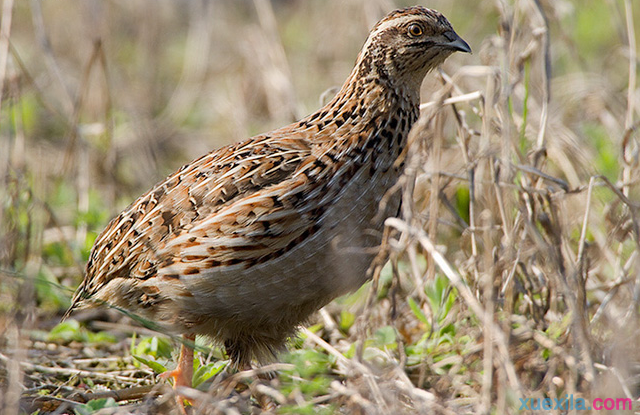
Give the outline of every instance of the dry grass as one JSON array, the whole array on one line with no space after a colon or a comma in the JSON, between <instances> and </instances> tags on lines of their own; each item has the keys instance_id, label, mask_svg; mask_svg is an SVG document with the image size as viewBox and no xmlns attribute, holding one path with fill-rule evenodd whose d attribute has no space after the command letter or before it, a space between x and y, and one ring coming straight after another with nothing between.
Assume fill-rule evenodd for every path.
<instances>
[{"instance_id":1,"label":"dry grass","mask_svg":"<svg viewBox=\"0 0 640 415\"><path fill-rule=\"evenodd\" d=\"M434 0L427 5L443 12L475 50L472 56L453 55L441 71L430 75L423 88L423 116L412 134L406 173L392 197L403 197L403 217L389 220L383 249L391 260L372 266L373 282L352 296L329 304L275 368L277 375L251 387L270 398L282 413L521 413L521 398L630 398L639 398L640 205L638 56L634 24L640 20L640 7L631 0L549 1L534 0L456 1ZM155 382L154 371L131 356L146 355L152 365L168 354L166 341L113 311L77 315L87 327L54 328L77 283L93 239L113 215L162 177L205 151L283 124L317 107L324 91L342 83L370 26L386 12L405 3L388 0L236 2L170 1L52 2L3 0L0 31L0 413L91 413L91 407L76 405L96 397L120 403L99 413L166 413L175 409L170 391ZM231 414L256 412L250 391L231 386L253 374L241 372L225 380L212 376L197 390L184 391L194 399L194 413ZM201 366L212 370L223 356L216 347L200 352ZM549 413L583 413L552 408Z\"/></svg>"}]
</instances>

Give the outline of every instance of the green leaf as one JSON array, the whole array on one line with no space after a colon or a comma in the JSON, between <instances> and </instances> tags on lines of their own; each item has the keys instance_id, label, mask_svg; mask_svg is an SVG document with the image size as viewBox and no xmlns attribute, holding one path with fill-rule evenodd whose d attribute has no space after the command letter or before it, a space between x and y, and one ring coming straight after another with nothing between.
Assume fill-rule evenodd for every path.
<instances>
[{"instance_id":1,"label":"green leaf","mask_svg":"<svg viewBox=\"0 0 640 415\"><path fill-rule=\"evenodd\" d=\"M79 405L74 408L74 411L79 415L89 415L94 413L99 410L106 408L110 408L117 407L118 405L113 398L102 398L89 401L85 404Z\"/></svg>"},{"instance_id":2,"label":"green leaf","mask_svg":"<svg viewBox=\"0 0 640 415\"><path fill-rule=\"evenodd\" d=\"M429 324L428 320L426 316L420 307L415 301L415 300L409 296L408 301L410 308L414 314L418 319L420 321L426 325L429 326Z\"/></svg>"},{"instance_id":3,"label":"green leaf","mask_svg":"<svg viewBox=\"0 0 640 415\"><path fill-rule=\"evenodd\" d=\"M354 324L355 320L355 314L345 310L342 310L341 314L340 315L340 320L339 324L342 331L346 333L351 327Z\"/></svg>"},{"instance_id":4,"label":"green leaf","mask_svg":"<svg viewBox=\"0 0 640 415\"><path fill-rule=\"evenodd\" d=\"M449 284L449 281L445 276L437 275L434 280L425 287L425 293L429 300L431 308L434 314L434 321L440 323L447 317L448 313L455 302L455 297L451 291L451 288Z\"/></svg>"},{"instance_id":5,"label":"green leaf","mask_svg":"<svg viewBox=\"0 0 640 415\"><path fill-rule=\"evenodd\" d=\"M450 335L453 336L455 336L455 332L456 332L454 324L448 324L440 329L440 334L441 336L446 337Z\"/></svg>"},{"instance_id":6,"label":"green leaf","mask_svg":"<svg viewBox=\"0 0 640 415\"><path fill-rule=\"evenodd\" d=\"M46 337L47 341L56 342L68 342L75 341L83 343L115 343L116 339L114 335L106 332L100 332L94 333L80 326L80 324L74 318L60 323L51 330Z\"/></svg>"},{"instance_id":7,"label":"green leaf","mask_svg":"<svg viewBox=\"0 0 640 415\"><path fill-rule=\"evenodd\" d=\"M287 361L296 367L292 370L299 376L306 379L309 379L316 375L325 373L330 369L331 365L329 357L325 354L313 349L301 349L292 351L285 357Z\"/></svg>"},{"instance_id":8,"label":"green leaf","mask_svg":"<svg viewBox=\"0 0 640 415\"><path fill-rule=\"evenodd\" d=\"M194 388L221 372L228 364L230 362L226 361L220 361L212 362L206 365L201 366L195 370L192 380L192 384Z\"/></svg>"},{"instance_id":9,"label":"green leaf","mask_svg":"<svg viewBox=\"0 0 640 415\"><path fill-rule=\"evenodd\" d=\"M470 215L469 211L470 207L470 191L468 187L462 185L457 187L455 195L455 199L456 211L461 218L468 224L470 220Z\"/></svg>"},{"instance_id":10,"label":"green leaf","mask_svg":"<svg viewBox=\"0 0 640 415\"><path fill-rule=\"evenodd\" d=\"M155 372L159 374L159 373L163 373L168 370L167 369L166 367L159 363L155 361L145 359L145 358L135 355L133 355L134 359L135 359L149 367Z\"/></svg>"},{"instance_id":11,"label":"green leaf","mask_svg":"<svg viewBox=\"0 0 640 415\"><path fill-rule=\"evenodd\" d=\"M134 355L147 355L156 358L162 358L171 359L172 345L167 339L156 336L144 337L140 339L139 343L135 346Z\"/></svg>"},{"instance_id":12,"label":"green leaf","mask_svg":"<svg viewBox=\"0 0 640 415\"><path fill-rule=\"evenodd\" d=\"M456 301L456 297L455 293L456 291L453 287L452 289L449 293L443 307L443 317L445 317L448 315Z\"/></svg>"},{"instance_id":13,"label":"green leaf","mask_svg":"<svg viewBox=\"0 0 640 415\"><path fill-rule=\"evenodd\" d=\"M53 329L51 329L47 337L47 341L71 341L77 338L80 334L80 325L78 321L73 319L69 319L56 325Z\"/></svg>"},{"instance_id":14,"label":"green leaf","mask_svg":"<svg viewBox=\"0 0 640 415\"><path fill-rule=\"evenodd\" d=\"M374 335L375 341L376 346L397 346L396 339L396 333L394 328L390 326L385 326L377 330Z\"/></svg>"}]
</instances>

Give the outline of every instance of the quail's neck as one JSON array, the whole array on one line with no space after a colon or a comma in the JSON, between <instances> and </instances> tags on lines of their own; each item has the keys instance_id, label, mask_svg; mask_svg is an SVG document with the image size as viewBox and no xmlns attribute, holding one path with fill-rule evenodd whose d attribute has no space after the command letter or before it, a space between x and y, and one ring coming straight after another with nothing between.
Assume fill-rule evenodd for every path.
<instances>
[{"instance_id":1,"label":"quail's neck","mask_svg":"<svg viewBox=\"0 0 640 415\"><path fill-rule=\"evenodd\" d=\"M378 128L386 124L392 119L396 119L398 127L402 126L400 133L407 133L413 123L417 119L420 99L419 84L405 84L394 82L388 77L363 66L362 62L359 62L336 96L324 107L300 121L300 127L304 128L315 127L320 131L332 132L339 129L352 134L364 133L366 129Z\"/></svg>"}]
</instances>

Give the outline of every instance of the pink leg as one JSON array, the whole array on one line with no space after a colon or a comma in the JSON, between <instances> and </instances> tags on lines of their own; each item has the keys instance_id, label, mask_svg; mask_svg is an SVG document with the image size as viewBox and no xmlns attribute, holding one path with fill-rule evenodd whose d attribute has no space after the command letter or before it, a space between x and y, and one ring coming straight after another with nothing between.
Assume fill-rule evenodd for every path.
<instances>
[{"instance_id":1,"label":"pink leg","mask_svg":"<svg viewBox=\"0 0 640 415\"><path fill-rule=\"evenodd\" d=\"M177 367L173 370L167 371L159 375L159 377L166 380L170 378L173 379L173 388L175 389L182 386L190 387L192 386L193 366L193 349L184 343L182 343ZM183 335L184 341L195 342L195 334ZM178 396L178 402L184 409L182 399Z\"/></svg>"}]
</instances>

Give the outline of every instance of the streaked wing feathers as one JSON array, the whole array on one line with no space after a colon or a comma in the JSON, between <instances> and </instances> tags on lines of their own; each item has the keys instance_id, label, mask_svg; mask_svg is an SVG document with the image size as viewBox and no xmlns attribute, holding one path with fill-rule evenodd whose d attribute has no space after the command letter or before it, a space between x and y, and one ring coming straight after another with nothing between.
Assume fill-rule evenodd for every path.
<instances>
[{"instance_id":1,"label":"streaked wing feathers","mask_svg":"<svg viewBox=\"0 0 640 415\"><path fill-rule=\"evenodd\" d=\"M297 193L291 189L308 184L306 175L292 176L310 152L310 146L302 137L289 134L286 139L278 136L260 136L210 153L185 166L135 201L117 217L113 219L97 239L88 262L86 272L88 277L74 299L74 303L89 297L114 278L132 278L145 279L155 276L172 276L198 273L202 267L228 266L242 263L246 266L256 263L285 248L311 227L314 218L295 209Z\"/></svg>"}]
</instances>

